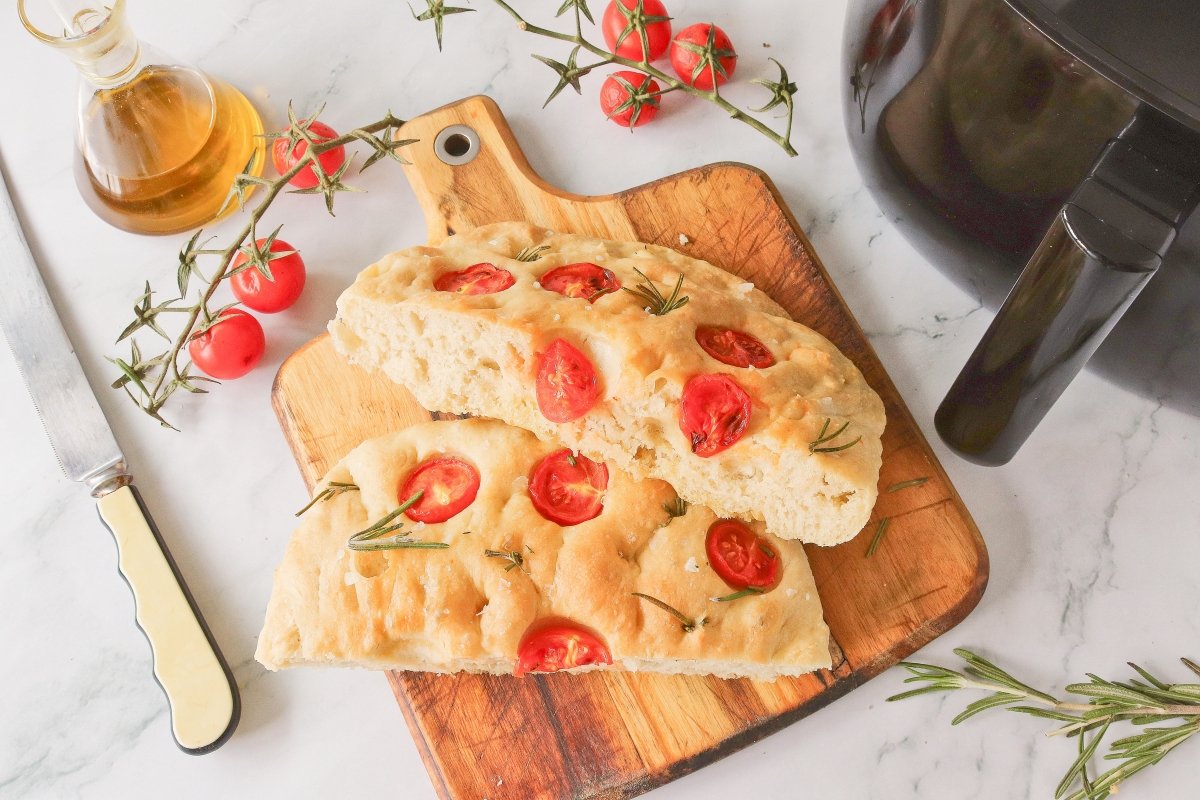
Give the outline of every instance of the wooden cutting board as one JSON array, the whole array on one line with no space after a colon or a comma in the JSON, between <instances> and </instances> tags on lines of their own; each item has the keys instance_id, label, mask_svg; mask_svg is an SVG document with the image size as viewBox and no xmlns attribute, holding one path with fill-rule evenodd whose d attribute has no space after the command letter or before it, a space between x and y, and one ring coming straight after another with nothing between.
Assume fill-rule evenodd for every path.
<instances>
[{"instance_id":1,"label":"wooden cutting board","mask_svg":"<svg viewBox=\"0 0 1200 800\"><path fill-rule=\"evenodd\" d=\"M857 364L887 405L879 504L863 535L838 547L807 549L837 653L834 670L770 683L697 677L606 673L514 677L391 673L388 677L440 797L461 800L628 798L699 768L797 720L855 688L958 623L977 603L987 582L988 558L979 533L861 330L769 178L755 168L733 163L711 164L609 196L579 197L549 186L533 172L494 101L475 96L411 120L399 135L421 141L403 151L414 163L405 170L425 213L431 245L453 233L494 221L525 220L561 231L665 245L716 264L755 283L799 320L832 340ZM405 389L341 362L325 335L304 346L281 366L272 395L279 420L309 488L360 440L430 418ZM451 125L466 125L478 138L478 154L468 163L450 166L434 152L438 134ZM891 520L879 549L869 558L865 552L880 520ZM924 477L923 485L887 492L888 486ZM446 146L454 153L470 143L470 135Z\"/></svg>"}]
</instances>

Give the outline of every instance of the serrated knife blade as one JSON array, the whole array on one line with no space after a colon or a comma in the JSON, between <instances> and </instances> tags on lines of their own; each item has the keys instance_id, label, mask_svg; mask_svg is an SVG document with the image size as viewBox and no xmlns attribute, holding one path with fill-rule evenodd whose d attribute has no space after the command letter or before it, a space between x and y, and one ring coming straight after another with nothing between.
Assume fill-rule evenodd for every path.
<instances>
[{"instance_id":1,"label":"serrated knife blade","mask_svg":"<svg viewBox=\"0 0 1200 800\"><path fill-rule=\"evenodd\" d=\"M181 750L195 754L210 752L228 740L240 717L240 698L230 671L132 481L119 446L89 384L49 296L27 243L2 172L0 174L0 325L65 475L72 480L86 484L95 498L101 518L113 535L118 549L118 568L134 595L137 622L151 646L154 674L170 704L172 733Z\"/></svg>"}]
</instances>

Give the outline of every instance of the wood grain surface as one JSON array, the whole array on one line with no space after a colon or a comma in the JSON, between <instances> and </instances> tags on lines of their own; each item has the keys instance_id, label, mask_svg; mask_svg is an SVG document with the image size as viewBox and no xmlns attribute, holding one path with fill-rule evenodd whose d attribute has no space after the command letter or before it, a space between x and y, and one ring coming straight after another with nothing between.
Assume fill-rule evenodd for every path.
<instances>
[{"instance_id":1,"label":"wood grain surface","mask_svg":"<svg viewBox=\"0 0 1200 800\"><path fill-rule=\"evenodd\" d=\"M496 221L523 219L553 229L664 245L717 264L752 281L802 322L831 339L858 365L885 403L887 415L879 501L863 535L835 548L806 548L838 654L834 670L771 683L698 677L611 673L514 677L389 673L389 680L440 797L457 800L629 798L720 758L814 711L866 681L958 623L977 604L986 584L989 560L977 529L859 327L771 182L761 171L735 163L712 164L609 196L575 196L549 186L533 172L494 101L474 96L408 122L398 135L421 140L404 151L415 162L405 169L427 219L430 245L457 231ZM280 423L310 489L328 468L362 440L430 418L404 388L342 362L325 335L296 352L281 366L272 395ZM479 135L480 153L460 167L444 164L434 152L435 136L449 125L467 125ZM876 525L885 517L890 521L886 536L871 558L865 554ZM923 476L927 482L891 493L886 488Z\"/></svg>"}]
</instances>

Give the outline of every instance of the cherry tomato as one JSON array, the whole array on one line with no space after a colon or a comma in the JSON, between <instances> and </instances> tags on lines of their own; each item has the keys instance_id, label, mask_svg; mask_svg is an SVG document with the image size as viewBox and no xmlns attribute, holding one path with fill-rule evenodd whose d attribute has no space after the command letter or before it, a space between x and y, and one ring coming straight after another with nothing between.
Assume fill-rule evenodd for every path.
<instances>
[{"instance_id":1,"label":"cherry tomato","mask_svg":"<svg viewBox=\"0 0 1200 800\"><path fill-rule=\"evenodd\" d=\"M602 502L609 478L607 466L580 455L573 456L571 450L563 449L544 457L535 467L530 477L528 491L534 507L544 518L561 526L577 525L598 516L603 510Z\"/></svg>"},{"instance_id":2,"label":"cherry tomato","mask_svg":"<svg viewBox=\"0 0 1200 800\"><path fill-rule=\"evenodd\" d=\"M605 294L616 292L621 286L620 282L611 271L591 263L574 263L553 268L538 279L542 288L568 297L586 299L592 304Z\"/></svg>"},{"instance_id":3,"label":"cherry tomato","mask_svg":"<svg viewBox=\"0 0 1200 800\"><path fill-rule=\"evenodd\" d=\"M733 379L723 374L705 374L693 377L685 384L682 394L679 422L681 431L690 439L692 452L701 457L709 457L725 450L741 439L747 426L751 413L751 398Z\"/></svg>"},{"instance_id":4,"label":"cherry tomato","mask_svg":"<svg viewBox=\"0 0 1200 800\"><path fill-rule=\"evenodd\" d=\"M752 335L735 330L712 327L699 327L695 333L696 341L711 357L727 365L744 368L751 366L761 369L774 365L776 360L764 343Z\"/></svg>"},{"instance_id":5,"label":"cherry tomato","mask_svg":"<svg viewBox=\"0 0 1200 800\"><path fill-rule=\"evenodd\" d=\"M599 400L600 386L594 367L584 354L563 339L554 339L540 358L536 376L536 396L540 411L547 420L557 423L567 422L583 416Z\"/></svg>"},{"instance_id":6,"label":"cherry tomato","mask_svg":"<svg viewBox=\"0 0 1200 800\"><path fill-rule=\"evenodd\" d=\"M474 501L480 485L480 476L476 468L462 459L446 456L428 460L419 465L405 480L398 494L399 503L404 503L418 491L423 492L421 498L404 513L415 522L438 523L446 521L462 511Z\"/></svg>"},{"instance_id":7,"label":"cherry tomato","mask_svg":"<svg viewBox=\"0 0 1200 800\"><path fill-rule=\"evenodd\" d=\"M606 9L602 21L603 37L610 51L625 58L636 61L642 60L644 52L640 35L631 26L631 17L640 16L645 25L649 54L645 61L654 61L666 53L671 41L671 26L666 8L660 0L612 0ZM627 12L622 13L622 6Z\"/></svg>"},{"instance_id":8,"label":"cherry tomato","mask_svg":"<svg viewBox=\"0 0 1200 800\"><path fill-rule=\"evenodd\" d=\"M188 344L188 350L193 362L210 377L220 379L233 379L245 375L259 362L265 350L265 337L262 327L255 317L238 309L228 309L222 313L215 323L203 332L193 337Z\"/></svg>"},{"instance_id":9,"label":"cherry tomato","mask_svg":"<svg viewBox=\"0 0 1200 800\"><path fill-rule=\"evenodd\" d=\"M706 552L709 563L721 579L734 589L752 588L765 590L771 588L778 582L781 563L778 553L770 544L741 521L729 519L719 519L710 526L706 539Z\"/></svg>"},{"instance_id":10,"label":"cherry tomato","mask_svg":"<svg viewBox=\"0 0 1200 800\"><path fill-rule=\"evenodd\" d=\"M701 90L713 90L713 73L715 72L717 85L724 84L734 73L738 57L729 38L722 29L709 23L698 23L681 30L673 40L670 53L673 68L682 81ZM706 61L704 51L709 45L711 37L712 58Z\"/></svg>"},{"instance_id":11,"label":"cherry tomato","mask_svg":"<svg viewBox=\"0 0 1200 800\"><path fill-rule=\"evenodd\" d=\"M617 72L607 78L602 86L599 98L601 107L607 117L616 123L632 128L651 122L659 111L659 84L647 75L626 70Z\"/></svg>"},{"instance_id":12,"label":"cherry tomato","mask_svg":"<svg viewBox=\"0 0 1200 800\"><path fill-rule=\"evenodd\" d=\"M272 146L272 158L276 171L282 174L294 167L307 151L308 143L302 140L297 142L292 149L288 151L288 138L285 130L285 135L274 140ZM318 160L326 174L332 176L345 163L345 146L339 145L319 155ZM301 189L308 189L317 186L319 181L310 163L289 180L289 184ZM334 129L319 121L314 121L308 124L308 131L317 144L339 137Z\"/></svg>"},{"instance_id":13,"label":"cherry tomato","mask_svg":"<svg viewBox=\"0 0 1200 800\"><path fill-rule=\"evenodd\" d=\"M511 273L490 263L483 262L472 265L460 271L444 273L434 281L435 290L470 295L493 294L504 290L515 284L515 278Z\"/></svg>"},{"instance_id":14,"label":"cherry tomato","mask_svg":"<svg viewBox=\"0 0 1200 800\"><path fill-rule=\"evenodd\" d=\"M266 313L279 312L293 305L303 290L306 279L305 265L298 252L271 259L267 263L273 277L269 279L253 266L234 273L230 280L231 289L240 302L254 310ZM283 240L276 239L271 243L270 252L295 251L293 247ZM247 262L249 258L240 251L232 265L235 270ZM266 240L260 239L255 244L261 248Z\"/></svg>"},{"instance_id":15,"label":"cherry tomato","mask_svg":"<svg viewBox=\"0 0 1200 800\"><path fill-rule=\"evenodd\" d=\"M518 646L517 660L514 675L519 677L531 672L553 672L593 664L612 664L612 659L608 647L599 636L569 621L560 621L548 625L535 623L523 636Z\"/></svg>"},{"instance_id":16,"label":"cherry tomato","mask_svg":"<svg viewBox=\"0 0 1200 800\"><path fill-rule=\"evenodd\" d=\"M897 22L897 15L905 0L886 0L874 16L868 30L860 56L860 64L870 64L884 55L890 58L898 54L906 44L911 33L915 16L915 4L906 7Z\"/></svg>"}]
</instances>

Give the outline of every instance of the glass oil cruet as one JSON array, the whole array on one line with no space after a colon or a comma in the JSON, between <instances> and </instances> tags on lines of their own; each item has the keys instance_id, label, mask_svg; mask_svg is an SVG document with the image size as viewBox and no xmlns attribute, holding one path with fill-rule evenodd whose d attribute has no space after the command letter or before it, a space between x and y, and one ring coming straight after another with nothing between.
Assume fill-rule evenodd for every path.
<instances>
[{"instance_id":1,"label":"glass oil cruet","mask_svg":"<svg viewBox=\"0 0 1200 800\"><path fill-rule=\"evenodd\" d=\"M137 41L125 19L125 0L113 0L109 6L98 5L99 0L17 0L22 25L38 40L63 52L79 70L80 82L75 179L84 200L99 217L119 228L136 233L167 234L190 230L236 209L237 203L226 203L233 180L242 171L261 174L265 151L261 118L246 97L236 89L176 61Z\"/></svg>"}]
</instances>

